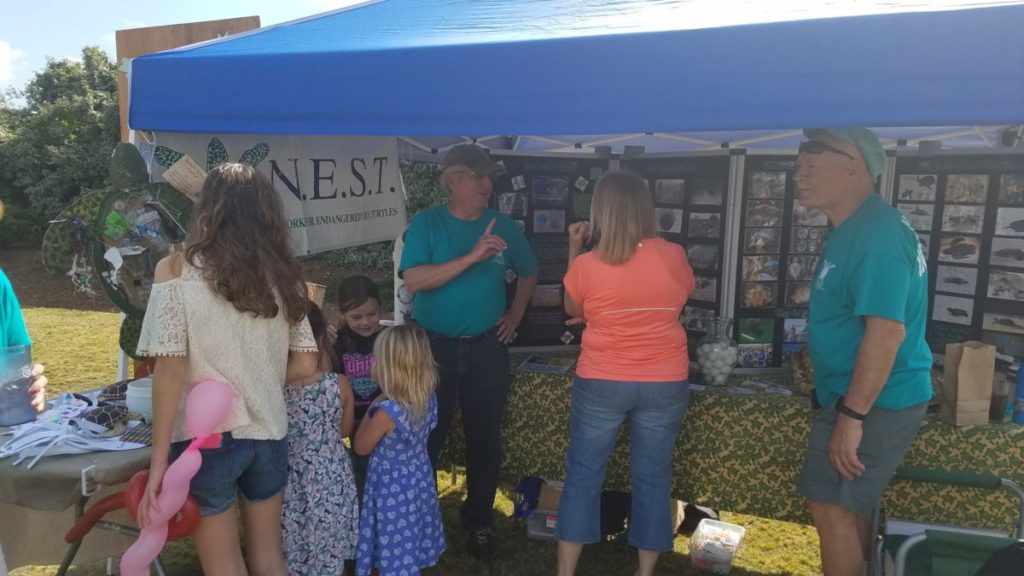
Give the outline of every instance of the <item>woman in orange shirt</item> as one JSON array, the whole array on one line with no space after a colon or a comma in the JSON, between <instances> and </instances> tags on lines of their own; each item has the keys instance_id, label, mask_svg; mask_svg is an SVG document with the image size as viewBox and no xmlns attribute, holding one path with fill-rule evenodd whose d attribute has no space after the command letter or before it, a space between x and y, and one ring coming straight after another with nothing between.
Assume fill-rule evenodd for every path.
<instances>
[{"instance_id":1,"label":"woman in orange shirt","mask_svg":"<svg viewBox=\"0 0 1024 576\"><path fill-rule=\"evenodd\" d=\"M679 320L684 305L693 288L694 278L683 248L656 236L654 203L646 183L636 175L612 171L597 182L592 207L593 231L582 221L569 227L569 269L565 278L565 312L586 322L572 393L566 480L559 507L558 538L558 575L573 575L584 544L600 540L600 497L608 458L624 419L629 419L633 489L629 541L639 552L638 576L652 576L659 553L673 549L669 504L673 453L689 398L686 334ZM590 253L581 254L583 243L592 235L597 243Z\"/></svg>"}]
</instances>

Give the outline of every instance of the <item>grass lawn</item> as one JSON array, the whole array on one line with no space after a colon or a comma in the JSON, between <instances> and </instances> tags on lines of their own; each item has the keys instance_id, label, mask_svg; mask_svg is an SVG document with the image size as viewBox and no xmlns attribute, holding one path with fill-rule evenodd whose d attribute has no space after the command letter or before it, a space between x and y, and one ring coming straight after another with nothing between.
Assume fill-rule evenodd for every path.
<instances>
[{"instance_id":1,"label":"grass lawn","mask_svg":"<svg viewBox=\"0 0 1024 576\"><path fill-rule=\"evenodd\" d=\"M112 382L116 379L119 314L44 308L25 309L25 317L34 341L33 357L45 365L53 392L89 389ZM488 564L477 562L464 551L464 533L459 527L459 506L465 493L461 480L452 486L448 472L440 472L440 496L449 546L438 567L424 572L426 576L459 576L478 575L536 576L553 574L555 564L555 544L526 539L524 524L515 525L511 518L513 477L502 483L496 505L500 513L495 528L499 541L499 556ZM746 538L732 570L733 575L820 575L816 535L812 527L723 512L723 520L747 527ZM636 553L623 542L611 541L586 548L578 572L582 576L632 574ZM199 574L199 567L194 550L188 540L169 543L162 556L169 574ZM662 556L656 573L667 575L699 574L689 566L688 537L676 536L674 552ZM57 567L24 567L10 573L15 576L40 576L53 574ZM105 574L103 562L72 570L71 574L92 576Z\"/></svg>"}]
</instances>

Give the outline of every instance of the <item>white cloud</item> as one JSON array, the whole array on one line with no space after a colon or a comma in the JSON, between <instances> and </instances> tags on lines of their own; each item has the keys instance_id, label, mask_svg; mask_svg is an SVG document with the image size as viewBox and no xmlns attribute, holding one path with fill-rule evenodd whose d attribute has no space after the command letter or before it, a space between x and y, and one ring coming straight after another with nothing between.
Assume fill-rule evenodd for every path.
<instances>
[{"instance_id":1,"label":"white cloud","mask_svg":"<svg viewBox=\"0 0 1024 576\"><path fill-rule=\"evenodd\" d=\"M8 82L14 77L13 66L15 61L24 57L25 53L21 50L13 49L7 41L0 40L0 82Z\"/></svg>"}]
</instances>

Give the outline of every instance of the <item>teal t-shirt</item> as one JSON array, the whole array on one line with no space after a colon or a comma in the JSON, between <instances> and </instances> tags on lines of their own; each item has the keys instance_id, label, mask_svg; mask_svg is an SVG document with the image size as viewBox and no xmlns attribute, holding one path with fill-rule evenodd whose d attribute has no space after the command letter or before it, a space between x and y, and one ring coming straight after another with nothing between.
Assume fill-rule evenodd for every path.
<instances>
[{"instance_id":1,"label":"teal t-shirt","mask_svg":"<svg viewBox=\"0 0 1024 576\"><path fill-rule=\"evenodd\" d=\"M0 345L5 347L31 344L24 322L20 306L12 286L4 272L0 268Z\"/></svg>"},{"instance_id":2,"label":"teal t-shirt","mask_svg":"<svg viewBox=\"0 0 1024 576\"><path fill-rule=\"evenodd\" d=\"M521 277L533 277L537 268L536 258L519 226L510 218L492 209L486 209L478 219L470 221L455 218L444 205L423 211L414 218L405 235L404 247L399 268L400 272L422 265L441 264L469 253L492 219L497 218L492 233L502 237L508 245L507 249L491 258L473 265L441 287L419 292L413 297L413 317L427 330L451 337L476 335L485 332L497 324L506 309L505 272L510 268Z\"/></svg>"},{"instance_id":3,"label":"teal t-shirt","mask_svg":"<svg viewBox=\"0 0 1024 576\"><path fill-rule=\"evenodd\" d=\"M924 337L927 314L927 263L916 234L905 217L890 206L876 194L871 194L853 215L830 233L812 279L809 324L809 343L817 398L822 405L830 405L847 392L851 381L859 347L865 332L864 317L869 316L894 320L904 324L906 336L898 351L888 380L874 404L884 409L900 409L929 400L932 394L930 375L933 359Z\"/></svg>"}]
</instances>

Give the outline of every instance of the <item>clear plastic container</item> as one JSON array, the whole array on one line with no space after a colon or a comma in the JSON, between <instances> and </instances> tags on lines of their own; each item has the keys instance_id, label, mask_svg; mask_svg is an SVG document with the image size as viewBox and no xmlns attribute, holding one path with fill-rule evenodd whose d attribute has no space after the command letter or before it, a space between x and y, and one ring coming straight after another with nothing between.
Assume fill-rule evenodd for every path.
<instances>
[{"instance_id":1,"label":"clear plastic container","mask_svg":"<svg viewBox=\"0 0 1024 576\"><path fill-rule=\"evenodd\" d=\"M527 519L527 535L529 538L548 541L556 541L555 532L557 525L557 512L539 509L532 512Z\"/></svg>"},{"instance_id":2,"label":"clear plastic container","mask_svg":"<svg viewBox=\"0 0 1024 576\"><path fill-rule=\"evenodd\" d=\"M28 392L31 382L31 348L28 344L10 347L0 348L0 426L11 426L31 421L35 418L36 413L31 404L31 397Z\"/></svg>"},{"instance_id":3,"label":"clear plastic container","mask_svg":"<svg viewBox=\"0 0 1024 576\"><path fill-rule=\"evenodd\" d=\"M728 574L741 545L745 532L745 527L710 519L703 519L700 523L691 538L689 547L692 566L697 569L710 571L715 574L724 575Z\"/></svg>"},{"instance_id":4,"label":"clear plastic container","mask_svg":"<svg viewBox=\"0 0 1024 576\"><path fill-rule=\"evenodd\" d=\"M721 386L725 385L737 361L738 355L738 345L730 336L732 325L732 319L725 317L715 317L708 325L708 333L698 342L696 355L705 384L716 386Z\"/></svg>"}]
</instances>

